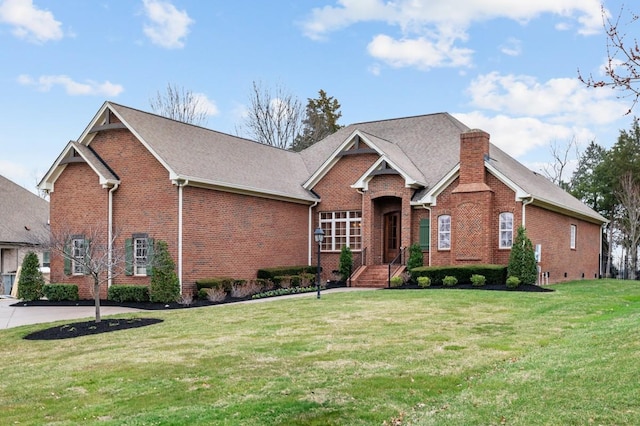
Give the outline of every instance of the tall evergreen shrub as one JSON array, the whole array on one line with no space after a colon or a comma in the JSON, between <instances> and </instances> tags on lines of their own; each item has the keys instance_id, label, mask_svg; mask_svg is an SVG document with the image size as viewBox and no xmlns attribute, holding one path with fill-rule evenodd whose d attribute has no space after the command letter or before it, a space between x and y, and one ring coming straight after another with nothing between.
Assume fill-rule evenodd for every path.
<instances>
[{"instance_id":1,"label":"tall evergreen shrub","mask_svg":"<svg viewBox=\"0 0 640 426\"><path fill-rule=\"evenodd\" d=\"M168 251L168 247L166 241L155 241L154 256L152 260L153 267L152 272L150 291L149 297L152 302L169 303L177 301L180 296L180 286L178 277L175 271L175 264Z\"/></svg>"},{"instance_id":2,"label":"tall evergreen shrub","mask_svg":"<svg viewBox=\"0 0 640 426\"><path fill-rule=\"evenodd\" d=\"M409 248L409 257L407 263L407 268L413 280L417 277L411 272L413 268L422 267L424 263L422 250L420 244L412 244Z\"/></svg>"},{"instance_id":3,"label":"tall evergreen shrub","mask_svg":"<svg viewBox=\"0 0 640 426\"><path fill-rule=\"evenodd\" d=\"M38 257L36 253L29 251L23 259L22 267L18 283L18 298L19 298L25 301L31 301L40 299L43 295L44 278L39 268L40 266Z\"/></svg>"},{"instance_id":4,"label":"tall evergreen shrub","mask_svg":"<svg viewBox=\"0 0 640 426\"><path fill-rule=\"evenodd\" d=\"M339 261L339 271L341 278L341 280L346 282L351 274L353 265L353 258L351 249L347 246L343 246L341 250Z\"/></svg>"},{"instance_id":5,"label":"tall evergreen shrub","mask_svg":"<svg viewBox=\"0 0 640 426\"><path fill-rule=\"evenodd\" d=\"M512 246L508 266L508 276L514 276L518 278L522 284L535 284L537 277L537 266L535 258L535 252L531 240L527 237L525 228L520 226L517 231L517 235Z\"/></svg>"}]
</instances>

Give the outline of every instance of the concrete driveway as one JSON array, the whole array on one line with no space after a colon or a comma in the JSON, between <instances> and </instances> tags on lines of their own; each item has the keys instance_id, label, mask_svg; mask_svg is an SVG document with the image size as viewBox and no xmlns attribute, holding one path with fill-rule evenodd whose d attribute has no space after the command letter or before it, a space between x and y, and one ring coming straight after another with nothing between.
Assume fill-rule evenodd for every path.
<instances>
[{"instance_id":1,"label":"concrete driveway","mask_svg":"<svg viewBox=\"0 0 640 426\"><path fill-rule=\"evenodd\" d=\"M6 329L24 325L52 322L62 320L88 319L95 318L95 306L90 306L60 307L59 306L45 307L15 307L10 305L14 304L19 301L15 299L3 299L0 299L0 329ZM132 312L140 312L136 309L111 306L102 306L100 311L102 317L116 314Z\"/></svg>"}]
</instances>

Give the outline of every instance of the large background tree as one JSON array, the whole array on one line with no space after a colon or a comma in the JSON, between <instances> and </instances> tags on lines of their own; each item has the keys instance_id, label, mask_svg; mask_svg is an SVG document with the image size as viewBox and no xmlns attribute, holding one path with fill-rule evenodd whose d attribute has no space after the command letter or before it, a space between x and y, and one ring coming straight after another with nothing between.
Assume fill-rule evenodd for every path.
<instances>
[{"instance_id":1,"label":"large background tree","mask_svg":"<svg viewBox=\"0 0 640 426\"><path fill-rule=\"evenodd\" d=\"M302 128L303 107L299 100L279 84L275 89L271 89L260 83L254 81L249 99L249 107L242 128L248 132L251 138L261 143L284 149L291 147L295 138L300 132Z\"/></svg>"},{"instance_id":2,"label":"large background tree","mask_svg":"<svg viewBox=\"0 0 640 426\"><path fill-rule=\"evenodd\" d=\"M312 145L322 139L334 133L342 127L338 122L342 114L339 110L341 106L337 99L328 95L322 88L318 93L319 97L315 99L309 98L305 111L305 115L303 121L302 133L297 135L291 148L294 151L300 151Z\"/></svg>"},{"instance_id":3,"label":"large background tree","mask_svg":"<svg viewBox=\"0 0 640 426\"><path fill-rule=\"evenodd\" d=\"M208 116L208 107L205 99L189 90L176 85L168 84L165 93L158 91L155 97L149 100L152 111L159 115L179 121L196 125L202 125L206 124Z\"/></svg>"}]
</instances>

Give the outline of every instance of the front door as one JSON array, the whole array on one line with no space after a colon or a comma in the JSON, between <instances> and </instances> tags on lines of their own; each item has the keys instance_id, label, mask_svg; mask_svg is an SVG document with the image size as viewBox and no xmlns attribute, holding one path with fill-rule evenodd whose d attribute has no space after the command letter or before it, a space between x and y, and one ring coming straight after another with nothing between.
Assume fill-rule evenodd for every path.
<instances>
[{"instance_id":1,"label":"front door","mask_svg":"<svg viewBox=\"0 0 640 426\"><path fill-rule=\"evenodd\" d=\"M384 263L390 263L396 258L399 253L400 239L400 212L396 211L384 215Z\"/></svg>"}]
</instances>

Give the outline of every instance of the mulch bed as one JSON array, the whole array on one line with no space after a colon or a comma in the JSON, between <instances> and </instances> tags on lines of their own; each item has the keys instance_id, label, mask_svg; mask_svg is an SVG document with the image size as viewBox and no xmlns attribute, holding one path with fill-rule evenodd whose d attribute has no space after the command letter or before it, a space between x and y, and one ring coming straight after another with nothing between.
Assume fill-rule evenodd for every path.
<instances>
[{"instance_id":1,"label":"mulch bed","mask_svg":"<svg viewBox=\"0 0 640 426\"><path fill-rule=\"evenodd\" d=\"M79 322L52 327L29 334L24 337L25 340L57 340L92 335L121 330L137 328L151 325L163 322L163 319L149 318L139 318L117 319L110 318L101 320L98 324L93 320L83 322Z\"/></svg>"},{"instance_id":2,"label":"mulch bed","mask_svg":"<svg viewBox=\"0 0 640 426\"><path fill-rule=\"evenodd\" d=\"M515 288L509 288L504 284L487 284L483 286L477 287L470 284L459 284L449 287L441 285L433 285L425 288L421 288L416 284L408 284L402 286L389 288L388 290L403 289L437 290L448 289L484 290L519 292L551 292L556 291L551 288L536 285L522 284Z\"/></svg>"}]
</instances>

